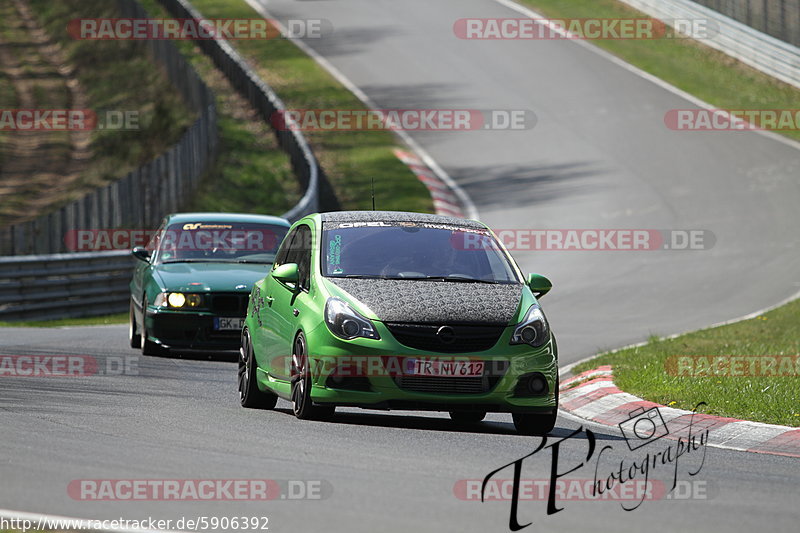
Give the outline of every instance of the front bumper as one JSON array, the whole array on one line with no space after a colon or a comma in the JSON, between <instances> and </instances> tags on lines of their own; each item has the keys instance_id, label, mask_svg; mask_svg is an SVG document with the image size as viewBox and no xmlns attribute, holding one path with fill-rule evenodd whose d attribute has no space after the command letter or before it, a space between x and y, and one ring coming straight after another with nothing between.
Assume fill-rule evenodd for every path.
<instances>
[{"instance_id":1,"label":"front bumper","mask_svg":"<svg viewBox=\"0 0 800 533\"><path fill-rule=\"evenodd\" d=\"M237 350L240 345L241 330L214 330L214 318L221 318L213 313L197 311L178 311L151 307L146 310L145 317L145 322L149 340L166 348L175 349L208 350Z\"/></svg>"},{"instance_id":2,"label":"front bumper","mask_svg":"<svg viewBox=\"0 0 800 533\"><path fill-rule=\"evenodd\" d=\"M557 408L558 359L556 345L552 339L540 348L509 344L513 328L508 328L492 349L479 352L460 354L428 353L399 344L381 323L376 323L381 339L377 341L369 339L345 341L332 336L324 325L307 333L312 377L311 399L314 403L380 409L397 409L451 411L462 410L521 413L526 412L553 413ZM408 358L445 361L480 361L484 363L484 374L479 378L412 376L405 374ZM287 376L286 359L277 364L284 366L272 372L258 367L257 376L263 387L288 394L288 384L275 376ZM540 375L547 383L547 389L536 395L521 386L530 375Z\"/></svg>"}]
</instances>

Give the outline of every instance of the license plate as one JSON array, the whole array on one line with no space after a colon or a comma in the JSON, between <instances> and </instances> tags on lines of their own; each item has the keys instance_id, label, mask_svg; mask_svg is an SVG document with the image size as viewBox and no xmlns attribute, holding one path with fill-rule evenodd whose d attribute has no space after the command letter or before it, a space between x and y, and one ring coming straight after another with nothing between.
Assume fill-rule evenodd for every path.
<instances>
[{"instance_id":1,"label":"license plate","mask_svg":"<svg viewBox=\"0 0 800 533\"><path fill-rule=\"evenodd\" d=\"M242 330L244 323L244 318L228 318L214 317L214 330Z\"/></svg>"},{"instance_id":2,"label":"license plate","mask_svg":"<svg viewBox=\"0 0 800 533\"><path fill-rule=\"evenodd\" d=\"M480 361L448 361L436 360L412 359L407 361L407 371L408 375L427 376L466 377L482 377L484 370L484 362Z\"/></svg>"}]
</instances>

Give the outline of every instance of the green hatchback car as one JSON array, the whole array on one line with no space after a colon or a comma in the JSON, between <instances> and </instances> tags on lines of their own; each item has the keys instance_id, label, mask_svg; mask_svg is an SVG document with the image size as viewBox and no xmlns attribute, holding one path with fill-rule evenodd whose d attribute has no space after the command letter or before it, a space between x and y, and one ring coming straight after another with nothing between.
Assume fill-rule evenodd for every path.
<instances>
[{"instance_id":1,"label":"green hatchback car","mask_svg":"<svg viewBox=\"0 0 800 533\"><path fill-rule=\"evenodd\" d=\"M211 350L236 350L240 345L240 337L249 296L254 282L264 277L272 264L278 247L288 231L289 223L283 218L258 215L214 213L181 213L167 216L155 232L148 247L135 247L132 253L138 259L130 285L129 343L132 348L140 348L144 355L163 355L174 349Z\"/></svg>"},{"instance_id":2,"label":"green hatchback car","mask_svg":"<svg viewBox=\"0 0 800 533\"><path fill-rule=\"evenodd\" d=\"M253 286L241 339L238 381L242 406L273 409L279 396L291 402L294 414L301 419L330 417L339 405L365 408L446 411L458 423L478 423L490 412L511 412L518 433L543 436L554 428L558 405L558 359L556 341L538 301L552 286L544 276L532 274L525 279L512 258L488 227L477 221L417 213L367 211L314 214L295 222L281 245L269 274Z\"/></svg>"}]
</instances>

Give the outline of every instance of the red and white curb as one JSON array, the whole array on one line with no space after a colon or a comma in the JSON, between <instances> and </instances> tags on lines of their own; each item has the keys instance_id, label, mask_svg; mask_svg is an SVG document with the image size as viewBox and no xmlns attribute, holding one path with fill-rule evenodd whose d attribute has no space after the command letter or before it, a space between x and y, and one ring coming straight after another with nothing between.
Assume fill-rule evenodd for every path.
<instances>
[{"instance_id":1,"label":"red and white curb","mask_svg":"<svg viewBox=\"0 0 800 533\"><path fill-rule=\"evenodd\" d=\"M459 203L456 193L442 180L418 157L414 153L398 149L394 149L394 154L404 163L408 166L417 177L428 189L432 197L435 209L437 214L465 218L464 213Z\"/></svg>"},{"instance_id":2,"label":"red and white curb","mask_svg":"<svg viewBox=\"0 0 800 533\"><path fill-rule=\"evenodd\" d=\"M611 366L601 366L595 369L581 373L562 382L560 388L560 408L570 414L602 425L615 426L629 419L633 411L643 408L647 410L657 407L669 431L665 438L676 438L690 431L695 434L709 429L708 445L728 449L793 457L800 457L800 428L767 424L711 415L672 408L654 403L624 392L615 386Z\"/></svg>"}]
</instances>

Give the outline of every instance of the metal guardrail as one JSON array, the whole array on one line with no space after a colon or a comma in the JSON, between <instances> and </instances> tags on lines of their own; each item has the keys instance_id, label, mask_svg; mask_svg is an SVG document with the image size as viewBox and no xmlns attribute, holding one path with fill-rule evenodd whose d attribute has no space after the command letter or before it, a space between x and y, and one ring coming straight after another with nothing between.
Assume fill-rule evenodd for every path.
<instances>
[{"instance_id":1,"label":"metal guardrail","mask_svg":"<svg viewBox=\"0 0 800 533\"><path fill-rule=\"evenodd\" d=\"M683 20L698 19L713 21L716 26L716 34L700 40L700 42L718 50L748 65L789 84L800 87L800 48L754 29L743 23L728 17L719 12L688 0L621 0L627 4L653 17L667 21L677 19Z\"/></svg>"},{"instance_id":2,"label":"metal guardrail","mask_svg":"<svg viewBox=\"0 0 800 533\"><path fill-rule=\"evenodd\" d=\"M235 88L250 104L267 124L272 124L271 119L275 113L286 109L284 103L272 89L248 66L246 62L228 43L224 38L216 36L212 39L199 38L194 41L202 51L207 54ZM304 195L295 206L282 216L292 221L319 210L321 173L320 167L303 134L298 130L288 128L284 130L274 129L279 146L289 155L292 167L305 190ZM204 19L202 14L192 6L188 0L158 0L176 18Z\"/></svg>"},{"instance_id":3,"label":"metal guardrail","mask_svg":"<svg viewBox=\"0 0 800 533\"><path fill-rule=\"evenodd\" d=\"M103 315L127 310L130 295L129 286L134 259L128 250L123 251L0 257L0 321L43 320Z\"/></svg>"},{"instance_id":4,"label":"metal guardrail","mask_svg":"<svg viewBox=\"0 0 800 533\"><path fill-rule=\"evenodd\" d=\"M800 47L800 0L693 0L697 3L706 6L762 32L794 45Z\"/></svg>"}]
</instances>

